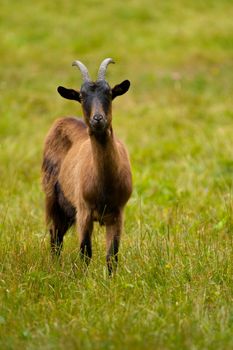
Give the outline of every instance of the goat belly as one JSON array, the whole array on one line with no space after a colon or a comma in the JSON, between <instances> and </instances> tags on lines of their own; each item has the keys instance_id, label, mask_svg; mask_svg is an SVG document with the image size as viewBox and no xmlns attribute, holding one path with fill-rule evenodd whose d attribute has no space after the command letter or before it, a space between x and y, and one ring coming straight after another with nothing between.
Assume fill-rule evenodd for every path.
<instances>
[{"instance_id":1,"label":"goat belly","mask_svg":"<svg viewBox=\"0 0 233 350\"><path fill-rule=\"evenodd\" d=\"M93 220L99 222L100 225L110 225L115 223L119 214L119 211L117 210L110 212L104 212L104 209L102 212L95 210L93 212Z\"/></svg>"},{"instance_id":2,"label":"goat belly","mask_svg":"<svg viewBox=\"0 0 233 350\"><path fill-rule=\"evenodd\" d=\"M93 214L93 218L94 220L99 222L101 224L99 225L113 224L115 224L114 223L116 219L119 215L120 210L120 206L115 202L108 199L108 200L103 201L101 200L98 201L94 207Z\"/></svg>"}]
</instances>

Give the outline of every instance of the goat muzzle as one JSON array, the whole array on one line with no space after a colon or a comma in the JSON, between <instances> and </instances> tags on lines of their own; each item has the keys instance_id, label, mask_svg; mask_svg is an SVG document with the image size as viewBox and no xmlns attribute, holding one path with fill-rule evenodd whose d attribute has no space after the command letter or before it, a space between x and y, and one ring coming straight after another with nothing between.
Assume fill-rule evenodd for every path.
<instances>
[{"instance_id":1,"label":"goat muzzle","mask_svg":"<svg viewBox=\"0 0 233 350\"><path fill-rule=\"evenodd\" d=\"M90 127L93 133L101 133L105 131L107 127L107 121L105 117L101 114L95 114L90 120Z\"/></svg>"},{"instance_id":2,"label":"goat muzzle","mask_svg":"<svg viewBox=\"0 0 233 350\"><path fill-rule=\"evenodd\" d=\"M100 114L95 114L93 117L93 118L95 121L96 122L101 122L101 121L103 118L104 117Z\"/></svg>"}]
</instances>

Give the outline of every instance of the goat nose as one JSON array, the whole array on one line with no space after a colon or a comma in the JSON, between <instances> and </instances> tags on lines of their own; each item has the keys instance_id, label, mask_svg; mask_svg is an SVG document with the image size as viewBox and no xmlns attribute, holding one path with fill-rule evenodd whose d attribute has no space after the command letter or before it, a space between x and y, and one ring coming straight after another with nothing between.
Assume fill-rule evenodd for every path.
<instances>
[{"instance_id":1,"label":"goat nose","mask_svg":"<svg viewBox=\"0 0 233 350\"><path fill-rule=\"evenodd\" d=\"M104 117L100 114L95 114L93 117L94 120L98 122L102 120L103 118Z\"/></svg>"}]
</instances>

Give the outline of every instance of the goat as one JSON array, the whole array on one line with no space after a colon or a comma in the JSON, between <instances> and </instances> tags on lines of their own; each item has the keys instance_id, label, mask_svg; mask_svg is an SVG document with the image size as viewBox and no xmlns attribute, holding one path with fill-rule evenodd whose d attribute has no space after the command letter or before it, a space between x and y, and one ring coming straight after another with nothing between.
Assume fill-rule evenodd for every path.
<instances>
[{"instance_id":1,"label":"goat","mask_svg":"<svg viewBox=\"0 0 233 350\"><path fill-rule=\"evenodd\" d=\"M82 107L84 121L73 117L67 117L59 119L52 126L45 140L42 168L42 184L45 195L45 201L46 221L49 226L52 255L59 255L63 244L63 238L66 232L73 224L77 223L80 245L80 253L87 265L92 257L92 248L91 239L94 221L106 226L106 247L107 253L106 258L109 275L117 266L119 245L122 231L124 207L132 192L132 179L130 163L128 154L122 142L116 138L112 128L112 100L116 97L122 95L128 91L131 82L126 80L112 88L105 79L106 70L109 63L115 63L111 58L107 58L101 63L96 81L91 81L88 71L85 65L79 61L75 61L72 65L78 67L81 72L83 80L80 90L69 89L59 86L57 90L62 97L80 102Z\"/></svg>"}]
</instances>

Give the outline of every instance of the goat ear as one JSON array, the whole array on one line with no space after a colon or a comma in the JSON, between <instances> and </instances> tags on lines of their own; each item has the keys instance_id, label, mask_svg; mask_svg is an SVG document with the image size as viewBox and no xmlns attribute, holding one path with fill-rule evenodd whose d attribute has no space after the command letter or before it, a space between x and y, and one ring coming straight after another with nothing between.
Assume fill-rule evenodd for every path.
<instances>
[{"instance_id":1,"label":"goat ear","mask_svg":"<svg viewBox=\"0 0 233 350\"><path fill-rule=\"evenodd\" d=\"M77 91L73 89L68 89L61 86L60 85L57 89L58 93L63 97L67 99L74 100L78 100L76 101L81 102L80 95L79 91Z\"/></svg>"},{"instance_id":2,"label":"goat ear","mask_svg":"<svg viewBox=\"0 0 233 350\"><path fill-rule=\"evenodd\" d=\"M112 89L112 99L113 99L118 96L125 94L128 90L130 86L130 81L128 80L124 80L124 81L117 85L113 88Z\"/></svg>"}]
</instances>

